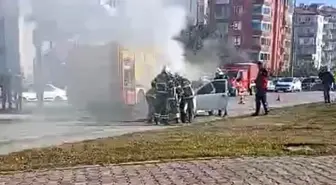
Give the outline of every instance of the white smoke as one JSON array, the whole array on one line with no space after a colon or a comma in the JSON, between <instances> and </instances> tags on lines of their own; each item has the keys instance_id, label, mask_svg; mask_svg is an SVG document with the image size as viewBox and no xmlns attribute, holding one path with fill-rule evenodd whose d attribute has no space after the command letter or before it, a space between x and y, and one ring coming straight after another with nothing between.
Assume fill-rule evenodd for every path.
<instances>
[{"instance_id":1,"label":"white smoke","mask_svg":"<svg viewBox=\"0 0 336 185\"><path fill-rule=\"evenodd\" d=\"M134 0L124 0L117 8L115 12L114 21L110 23L117 26L113 30L113 35L117 42L120 43L127 48L138 48L153 49L161 54L159 63L162 65L156 67L160 68L163 65L169 65L173 71L181 71L185 70L184 65L184 56L183 58L184 51L182 46L172 38L179 34L186 24L186 14L183 7L169 3L167 5L168 0L148 0L144 1Z\"/></svg>"}]
</instances>

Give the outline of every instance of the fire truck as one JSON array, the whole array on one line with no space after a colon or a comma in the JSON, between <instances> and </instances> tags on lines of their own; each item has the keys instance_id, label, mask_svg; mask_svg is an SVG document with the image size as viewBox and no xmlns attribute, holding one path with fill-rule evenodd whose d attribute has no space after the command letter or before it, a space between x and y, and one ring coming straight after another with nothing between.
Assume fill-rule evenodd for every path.
<instances>
[{"instance_id":1,"label":"fire truck","mask_svg":"<svg viewBox=\"0 0 336 185\"><path fill-rule=\"evenodd\" d=\"M157 56L153 50L135 49L128 49L116 43L108 43L110 44L96 45L76 45L69 53L67 59L67 75L68 83L67 87L69 100L70 103L83 107L95 104L100 106L109 105L107 106L113 105L118 108L127 107L133 107L142 103L145 102L145 92L150 86L150 82L155 76L159 69L156 70L156 56Z\"/></svg>"},{"instance_id":2,"label":"fire truck","mask_svg":"<svg viewBox=\"0 0 336 185\"><path fill-rule=\"evenodd\" d=\"M230 94L233 96L237 96L238 94L238 83L241 83L240 86L241 87L247 91L251 95L254 93L255 83L256 78L258 74L258 68L257 64L253 63L230 63L232 64L227 64L225 65L221 68L227 75L229 79L230 90Z\"/></svg>"}]
</instances>

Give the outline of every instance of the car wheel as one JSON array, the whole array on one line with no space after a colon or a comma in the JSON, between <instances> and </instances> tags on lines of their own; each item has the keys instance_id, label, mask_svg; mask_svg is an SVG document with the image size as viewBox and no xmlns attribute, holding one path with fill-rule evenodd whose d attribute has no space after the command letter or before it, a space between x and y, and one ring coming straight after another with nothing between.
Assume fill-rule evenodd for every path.
<instances>
[{"instance_id":1,"label":"car wheel","mask_svg":"<svg viewBox=\"0 0 336 185\"><path fill-rule=\"evenodd\" d=\"M61 97L58 96L54 98L55 103L56 102L59 102L63 100Z\"/></svg>"}]
</instances>

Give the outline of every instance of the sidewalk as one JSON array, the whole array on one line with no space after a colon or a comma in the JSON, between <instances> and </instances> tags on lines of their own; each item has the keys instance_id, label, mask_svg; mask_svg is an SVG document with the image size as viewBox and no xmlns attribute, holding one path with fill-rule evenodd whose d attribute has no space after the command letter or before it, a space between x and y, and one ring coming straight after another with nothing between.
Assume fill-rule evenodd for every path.
<instances>
[{"instance_id":1,"label":"sidewalk","mask_svg":"<svg viewBox=\"0 0 336 185\"><path fill-rule=\"evenodd\" d=\"M29 184L76 184L80 185L85 184L109 184L122 185L126 184L139 185L155 185L167 185L171 184L175 185L198 184L214 185L237 184L257 185L260 184L270 185L277 184L289 185L296 184L300 185L317 184L336 184L336 157L328 156L330 157L290 157L264 158L218 159L193 161L162 163L158 164L125 165L123 166L108 166L104 167L96 166L92 166L62 169L50 171L46 171L19 173L12 175L0 175L0 185Z\"/></svg>"}]
</instances>

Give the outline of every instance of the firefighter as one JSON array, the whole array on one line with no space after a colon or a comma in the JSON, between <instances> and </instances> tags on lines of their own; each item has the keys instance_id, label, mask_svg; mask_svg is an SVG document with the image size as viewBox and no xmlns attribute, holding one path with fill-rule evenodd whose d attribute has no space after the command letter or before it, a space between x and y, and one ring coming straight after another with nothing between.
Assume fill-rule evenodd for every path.
<instances>
[{"instance_id":1,"label":"firefighter","mask_svg":"<svg viewBox=\"0 0 336 185\"><path fill-rule=\"evenodd\" d=\"M225 75L225 73L219 68L217 68L216 71L214 80L225 79L227 79L227 75ZM216 87L216 93L220 93L225 91L225 86L221 85L218 87ZM225 107L224 113L223 115L223 110L218 110L218 116L227 116L227 110Z\"/></svg>"},{"instance_id":2,"label":"firefighter","mask_svg":"<svg viewBox=\"0 0 336 185\"><path fill-rule=\"evenodd\" d=\"M148 123L152 123L154 118L155 110L155 83L153 82L151 83L151 87L146 93L146 99L148 107L147 121Z\"/></svg>"},{"instance_id":3,"label":"firefighter","mask_svg":"<svg viewBox=\"0 0 336 185\"><path fill-rule=\"evenodd\" d=\"M194 118L195 113L194 108L195 108L194 103L194 90L193 90L191 85L191 81L184 77L179 75L177 75L177 78L179 82L181 89L182 90L180 96L181 97L180 106L181 121L184 123L188 121L190 123L191 123L193 118Z\"/></svg>"},{"instance_id":4,"label":"firefighter","mask_svg":"<svg viewBox=\"0 0 336 185\"><path fill-rule=\"evenodd\" d=\"M180 116L179 105L179 96L177 92L179 91L178 89L178 85L176 80L175 77L174 78L169 80L168 85L168 106L169 114L173 116L172 118L174 119L177 124L179 121Z\"/></svg>"},{"instance_id":5,"label":"firefighter","mask_svg":"<svg viewBox=\"0 0 336 185\"><path fill-rule=\"evenodd\" d=\"M166 65L162 70L160 74L159 73L153 81L155 85L155 98L156 96L155 105L155 110L154 119L156 124L158 124L161 122L164 124L168 124L169 118L167 107L168 99L168 85L169 81L173 80L173 78L168 67Z\"/></svg>"},{"instance_id":6,"label":"firefighter","mask_svg":"<svg viewBox=\"0 0 336 185\"><path fill-rule=\"evenodd\" d=\"M218 68L216 69L215 78L214 77L215 81L217 79L225 79L225 76L223 72L220 68Z\"/></svg>"}]
</instances>

